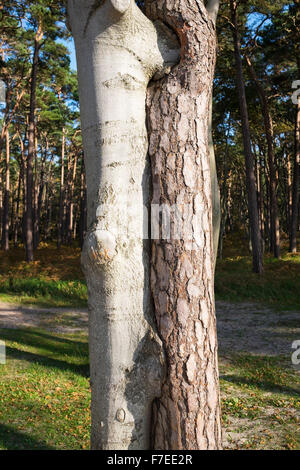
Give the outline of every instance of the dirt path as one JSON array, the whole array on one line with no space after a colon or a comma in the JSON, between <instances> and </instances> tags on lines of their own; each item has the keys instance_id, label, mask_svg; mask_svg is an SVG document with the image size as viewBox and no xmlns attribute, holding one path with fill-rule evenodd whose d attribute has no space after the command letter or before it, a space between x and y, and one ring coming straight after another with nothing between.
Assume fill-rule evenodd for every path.
<instances>
[{"instance_id":1,"label":"dirt path","mask_svg":"<svg viewBox=\"0 0 300 470\"><path fill-rule=\"evenodd\" d=\"M219 301L216 304L217 312L218 336L220 355L230 352L244 352L263 355L273 355L290 354L292 341L300 338L300 312L284 311L277 312L271 308L250 303L242 303L236 304ZM0 328L20 328L28 326L44 328L63 333L82 332L87 331L88 319L88 309L68 308L43 308L23 306L0 302Z\"/></svg>"},{"instance_id":2,"label":"dirt path","mask_svg":"<svg viewBox=\"0 0 300 470\"><path fill-rule=\"evenodd\" d=\"M87 332L88 324L88 313L87 309L67 308L45 308L26 306L22 306L9 303L0 302L0 328L20 328L29 327L42 328L60 333L66 333Z\"/></svg>"},{"instance_id":3,"label":"dirt path","mask_svg":"<svg viewBox=\"0 0 300 470\"><path fill-rule=\"evenodd\" d=\"M217 309L218 341L220 354L228 352L242 352L272 356L291 354L291 345L294 340L300 339L300 311L277 311L268 307L250 303L232 303L220 301L216 303Z\"/></svg>"}]
</instances>

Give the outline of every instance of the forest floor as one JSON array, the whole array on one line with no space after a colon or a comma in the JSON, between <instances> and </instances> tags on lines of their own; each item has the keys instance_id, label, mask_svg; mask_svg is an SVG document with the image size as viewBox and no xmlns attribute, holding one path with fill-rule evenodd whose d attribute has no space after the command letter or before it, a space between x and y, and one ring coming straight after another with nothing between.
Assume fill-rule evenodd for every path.
<instances>
[{"instance_id":1,"label":"forest floor","mask_svg":"<svg viewBox=\"0 0 300 470\"><path fill-rule=\"evenodd\" d=\"M90 401L87 330L86 287L80 268L80 248L64 248L58 252L54 246L43 245L38 249L35 263L30 265L23 261L22 247L0 256L0 339L6 342L7 362L0 366L0 449L85 449L89 448ZM223 260L218 262L216 274L216 287L220 374L224 437L224 448L229 449L300 449L300 374L291 364L292 342L300 339L300 255L290 255L283 249L282 260L275 260L268 255L265 256L265 272L263 276L251 274L251 258L240 237L226 240Z\"/></svg>"}]
</instances>

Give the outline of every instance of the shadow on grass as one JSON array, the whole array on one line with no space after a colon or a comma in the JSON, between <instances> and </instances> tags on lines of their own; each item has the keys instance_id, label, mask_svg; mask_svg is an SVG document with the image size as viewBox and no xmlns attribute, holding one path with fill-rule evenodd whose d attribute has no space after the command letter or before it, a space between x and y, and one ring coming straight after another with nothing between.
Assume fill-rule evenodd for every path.
<instances>
[{"instance_id":1,"label":"shadow on grass","mask_svg":"<svg viewBox=\"0 0 300 470\"><path fill-rule=\"evenodd\" d=\"M88 344L85 342L71 340L34 330L26 329L21 330L13 329L2 329L0 332L0 338L4 340L23 345L29 347L34 348L34 351L25 351L18 349L17 345L6 346L6 352L8 358L23 360L33 363L62 370L67 370L85 377L89 377L88 350ZM65 358L71 358L67 362Z\"/></svg>"},{"instance_id":2,"label":"shadow on grass","mask_svg":"<svg viewBox=\"0 0 300 470\"><path fill-rule=\"evenodd\" d=\"M45 333L37 329L30 328L16 329L2 328L0 331L0 338L15 341L22 344L38 348L47 349L51 352L58 354L68 354L72 356L79 356L88 355L88 345L86 341L79 341L70 339L50 333Z\"/></svg>"},{"instance_id":3,"label":"shadow on grass","mask_svg":"<svg viewBox=\"0 0 300 470\"><path fill-rule=\"evenodd\" d=\"M0 422L0 448L4 449L13 450L57 450L53 447L49 446L46 442L39 440L34 437L30 436L24 432L18 431L11 426L2 424Z\"/></svg>"},{"instance_id":4,"label":"shadow on grass","mask_svg":"<svg viewBox=\"0 0 300 470\"><path fill-rule=\"evenodd\" d=\"M15 359L24 360L28 362L62 370L72 372L78 375L85 377L89 377L89 367L88 363L78 365L74 364L64 361L47 357L45 356L29 352L23 351L9 347L7 347L6 350L8 358Z\"/></svg>"},{"instance_id":5,"label":"shadow on grass","mask_svg":"<svg viewBox=\"0 0 300 470\"><path fill-rule=\"evenodd\" d=\"M250 386L258 388L263 391L290 395L292 397L298 397L300 394L300 388L294 388L284 385L280 385L270 381L261 381L236 375L220 375L220 379L227 382L235 384L239 386L244 385Z\"/></svg>"}]
</instances>

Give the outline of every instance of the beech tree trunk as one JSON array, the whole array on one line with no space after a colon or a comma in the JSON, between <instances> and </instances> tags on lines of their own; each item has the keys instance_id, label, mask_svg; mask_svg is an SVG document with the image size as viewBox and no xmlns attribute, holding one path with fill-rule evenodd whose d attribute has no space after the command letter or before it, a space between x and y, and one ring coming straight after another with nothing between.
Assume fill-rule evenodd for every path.
<instances>
[{"instance_id":1,"label":"beech tree trunk","mask_svg":"<svg viewBox=\"0 0 300 470\"><path fill-rule=\"evenodd\" d=\"M262 245L259 227L259 221L256 184L254 169L254 165L251 145L250 130L247 103L246 99L245 86L241 55L241 50L237 11L237 2L234 0L230 0L231 16L233 27L233 38L235 55L237 84L239 100L242 125L243 141L246 166L246 182L248 197L248 205L253 262L253 271L257 273L263 273Z\"/></svg>"},{"instance_id":2,"label":"beech tree trunk","mask_svg":"<svg viewBox=\"0 0 300 470\"><path fill-rule=\"evenodd\" d=\"M148 449L151 442L157 449L219 449L221 444L216 335L213 292L214 264L210 154L208 138L211 95L216 46L215 21L218 2L210 1L208 12L203 4L194 0L161 2L147 2L146 11L151 21L140 11L133 0L68 0L68 16L76 47L81 115L87 185L88 229L83 248L82 263L88 283L90 319L89 330L92 402L92 422L91 445L93 449ZM147 157L148 141L145 119L145 105L148 82L153 78L160 80L148 91L148 123L154 204L185 204L192 207L194 229L191 240L154 240L152 254L152 292L155 302L155 316L152 310L150 287L150 247L148 235L151 177L150 163ZM180 58L178 40L174 30L180 39L181 51Z\"/></svg>"}]
</instances>

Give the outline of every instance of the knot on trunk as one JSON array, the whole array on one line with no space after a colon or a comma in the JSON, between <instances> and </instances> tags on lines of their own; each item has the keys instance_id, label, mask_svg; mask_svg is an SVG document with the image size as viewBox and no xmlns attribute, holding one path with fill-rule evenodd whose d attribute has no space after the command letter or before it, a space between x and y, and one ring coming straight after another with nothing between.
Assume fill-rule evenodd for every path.
<instances>
[{"instance_id":1,"label":"knot on trunk","mask_svg":"<svg viewBox=\"0 0 300 470\"><path fill-rule=\"evenodd\" d=\"M82 264L84 269L87 265L91 265L94 267L108 265L113 259L116 253L116 240L114 235L109 231L95 228L86 237L82 254Z\"/></svg>"}]
</instances>

